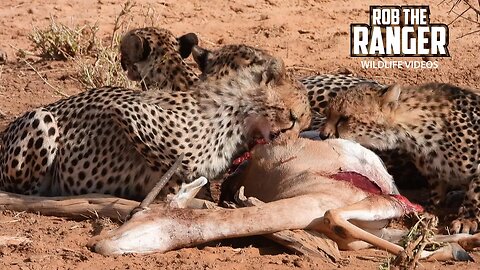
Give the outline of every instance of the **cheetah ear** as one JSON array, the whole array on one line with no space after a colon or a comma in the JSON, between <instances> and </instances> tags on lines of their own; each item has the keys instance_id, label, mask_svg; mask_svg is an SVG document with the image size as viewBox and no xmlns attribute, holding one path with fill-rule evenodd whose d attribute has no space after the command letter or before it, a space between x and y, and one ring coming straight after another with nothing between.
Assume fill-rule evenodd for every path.
<instances>
[{"instance_id":1,"label":"cheetah ear","mask_svg":"<svg viewBox=\"0 0 480 270\"><path fill-rule=\"evenodd\" d=\"M212 52L197 45L194 45L192 49L192 55L199 68L202 73L205 73L207 67L213 56Z\"/></svg>"},{"instance_id":2,"label":"cheetah ear","mask_svg":"<svg viewBox=\"0 0 480 270\"><path fill-rule=\"evenodd\" d=\"M139 62L145 60L150 55L151 49L148 43L142 38L135 34L130 32L125 35L122 39L120 43L121 62L123 70L126 70L126 63L134 63Z\"/></svg>"},{"instance_id":3,"label":"cheetah ear","mask_svg":"<svg viewBox=\"0 0 480 270\"><path fill-rule=\"evenodd\" d=\"M275 84L282 80L285 76L285 67L284 63L281 59L277 58L273 58L275 59L270 60L268 64L268 66L265 72L263 72L262 77L262 81L266 84L270 84L268 83L273 82Z\"/></svg>"},{"instance_id":4,"label":"cheetah ear","mask_svg":"<svg viewBox=\"0 0 480 270\"><path fill-rule=\"evenodd\" d=\"M195 45L198 45L198 38L196 34L192 33L188 33L177 38L177 40L179 43L179 52L182 58L186 58L191 54L192 50Z\"/></svg>"},{"instance_id":5,"label":"cheetah ear","mask_svg":"<svg viewBox=\"0 0 480 270\"><path fill-rule=\"evenodd\" d=\"M382 109L385 110L393 110L397 108L399 100L399 97L401 93L401 86L398 84L394 84L390 86L389 86L382 96Z\"/></svg>"}]
</instances>

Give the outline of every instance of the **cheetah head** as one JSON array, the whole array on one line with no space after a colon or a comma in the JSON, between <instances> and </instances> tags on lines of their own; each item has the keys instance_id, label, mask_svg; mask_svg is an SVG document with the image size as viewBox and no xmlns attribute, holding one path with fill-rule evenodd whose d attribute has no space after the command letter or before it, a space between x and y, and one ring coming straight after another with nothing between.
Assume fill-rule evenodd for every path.
<instances>
[{"instance_id":1,"label":"cheetah head","mask_svg":"<svg viewBox=\"0 0 480 270\"><path fill-rule=\"evenodd\" d=\"M247 103L256 99L256 111L250 113L245 122L248 130L257 132L267 139L272 136L288 130L290 134L294 134L301 130L305 129L309 126L311 118L310 106L306 95L306 91L302 85L287 75L283 61L279 58L273 56L264 50L241 44L242 45L226 45L216 50L208 50L197 45L193 46L192 55L202 73L200 77L204 83L227 84L239 84L235 87L226 87L223 91L237 97L252 95L256 95L258 98L248 99ZM250 91L255 88L254 94Z\"/></svg>"},{"instance_id":2,"label":"cheetah head","mask_svg":"<svg viewBox=\"0 0 480 270\"><path fill-rule=\"evenodd\" d=\"M399 127L396 123L395 116L398 106L401 86L395 85L385 88L375 84L367 83L363 83L340 94L332 99L327 108L327 118L326 122L320 131L321 137L324 139L333 137L349 139L358 142L364 146L376 149L383 150L396 148L399 140Z\"/></svg>"},{"instance_id":3,"label":"cheetah head","mask_svg":"<svg viewBox=\"0 0 480 270\"><path fill-rule=\"evenodd\" d=\"M184 61L191 53L192 49L199 42L197 37L194 33L189 33L177 38L168 30L159 28L149 27L146 28L134 29L126 33L123 37L120 43L121 65L123 70L127 72L127 77L132 80L142 82L142 88L146 89L154 87L166 88L170 88L174 90L182 90L188 88L194 81L198 79L196 75Z\"/></svg>"},{"instance_id":4,"label":"cheetah head","mask_svg":"<svg viewBox=\"0 0 480 270\"><path fill-rule=\"evenodd\" d=\"M283 138L298 137L299 132L309 127L311 119L311 113L309 104L305 89L299 82L292 80L285 80L278 84L273 86L267 86L261 90L265 98L258 102L258 107L263 108L253 112L247 117L245 122L247 128L250 133L256 133L260 135L268 141L276 137L281 134Z\"/></svg>"},{"instance_id":5,"label":"cheetah head","mask_svg":"<svg viewBox=\"0 0 480 270\"><path fill-rule=\"evenodd\" d=\"M193 46L192 53L193 57L202 73L201 79L206 80L215 80L227 78L232 78L243 72L248 72L252 74L252 78L258 83L262 82L275 84L285 78L285 67L282 60L271 55L264 50L255 48L247 45L241 45L226 45L216 50L208 50L197 45Z\"/></svg>"}]
</instances>

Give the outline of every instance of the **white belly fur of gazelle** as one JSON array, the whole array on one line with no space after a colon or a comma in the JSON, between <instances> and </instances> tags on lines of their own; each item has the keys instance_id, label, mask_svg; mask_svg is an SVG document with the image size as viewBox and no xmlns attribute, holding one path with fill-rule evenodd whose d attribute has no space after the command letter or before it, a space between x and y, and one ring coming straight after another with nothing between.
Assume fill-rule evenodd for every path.
<instances>
[{"instance_id":1,"label":"white belly fur of gazelle","mask_svg":"<svg viewBox=\"0 0 480 270\"><path fill-rule=\"evenodd\" d=\"M344 198L339 198L342 194L342 183L349 190L349 184L339 182L326 176L340 172L355 172L366 177L379 186L384 194L399 194L392 177L385 169L381 160L376 154L357 143L342 139L332 139L321 142L316 142L306 139L298 139L292 143L278 144L273 147L257 147L252 154L253 163L243 172L241 185L245 186L245 195L255 197L266 202L312 193L320 193L324 196L333 196L335 202L346 204L357 201L362 197L366 196L363 191L355 188L359 192L347 192L348 196ZM315 175L321 175L326 177L319 178Z\"/></svg>"}]
</instances>

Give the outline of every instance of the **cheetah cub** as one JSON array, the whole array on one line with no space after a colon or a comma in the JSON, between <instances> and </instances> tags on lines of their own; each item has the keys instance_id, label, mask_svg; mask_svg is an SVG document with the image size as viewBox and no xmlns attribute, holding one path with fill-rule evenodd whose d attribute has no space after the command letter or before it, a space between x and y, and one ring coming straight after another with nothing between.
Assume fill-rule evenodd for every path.
<instances>
[{"instance_id":1,"label":"cheetah cub","mask_svg":"<svg viewBox=\"0 0 480 270\"><path fill-rule=\"evenodd\" d=\"M360 143L367 147L383 150L398 148L407 152L419 170L426 177L431 189L430 201L434 207L443 201L448 188L467 188L464 200L458 211L458 218L451 223L451 229L456 233L462 232L466 233L477 231L480 220L480 145L480 96L471 91L447 84L433 83L420 86L404 87L397 85L384 88L371 84L363 84L339 94L329 105L327 123L320 129L323 137L337 137L351 139Z\"/></svg>"}]
</instances>

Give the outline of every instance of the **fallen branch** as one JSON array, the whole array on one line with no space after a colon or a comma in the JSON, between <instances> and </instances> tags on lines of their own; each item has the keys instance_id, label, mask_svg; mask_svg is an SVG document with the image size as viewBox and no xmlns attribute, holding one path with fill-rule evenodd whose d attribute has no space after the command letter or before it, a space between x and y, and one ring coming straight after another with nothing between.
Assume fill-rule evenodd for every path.
<instances>
[{"instance_id":1,"label":"fallen branch","mask_svg":"<svg viewBox=\"0 0 480 270\"><path fill-rule=\"evenodd\" d=\"M91 194L72 196L66 196L48 197L16 194L2 191L0 191L0 211L7 210L22 212L38 213L42 215L64 217L81 220L90 218L105 217L121 221L127 220L130 215L131 211L139 206L140 202L102 194ZM203 208L205 207L212 208L212 205L204 205L207 203L202 200L193 199L186 203L187 208ZM166 208L168 204L161 202L151 204L151 208Z\"/></svg>"},{"instance_id":2,"label":"fallen branch","mask_svg":"<svg viewBox=\"0 0 480 270\"><path fill-rule=\"evenodd\" d=\"M129 219L131 213L148 207L153 201L164 186L169 180L180 164L184 155L182 153L174 164L161 178L152 190L146 197L140 205L139 202L103 194L90 194L74 196L43 197L41 196L23 195L0 191L0 210L24 211L28 212L39 213L45 215L59 216L80 219L91 218L100 216L115 219L122 221ZM165 207L165 203L158 206Z\"/></svg>"},{"instance_id":3,"label":"fallen branch","mask_svg":"<svg viewBox=\"0 0 480 270\"><path fill-rule=\"evenodd\" d=\"M23 195L0 191L0 210L24 211L34 213L39 213L43 215L59 216L77 219L82 219L93 218L98 216L107 217L118 220L124 221L132 210L139 205L139 202L120 198L108 195L98 194L93 194L74 196L44 197L40 196Z\"/></svg>"},{"instance_id":4,"label":"fallen branch","mask_svg":"<svg viewBox=\"0 0 480 270\"><path fill-rule=\"evenodd\" d=\"M337 245L335 242L323 234L312 230L283 230L275 233L263 235L265 237L281 245L299 255L323 258L326 261L334 263L338 262L342 258Z\"/></svg>"}]
</instances>

